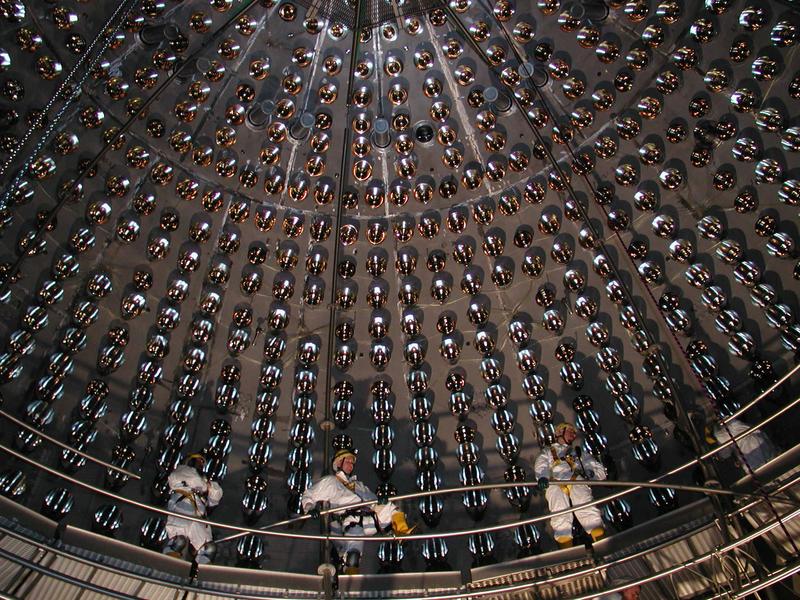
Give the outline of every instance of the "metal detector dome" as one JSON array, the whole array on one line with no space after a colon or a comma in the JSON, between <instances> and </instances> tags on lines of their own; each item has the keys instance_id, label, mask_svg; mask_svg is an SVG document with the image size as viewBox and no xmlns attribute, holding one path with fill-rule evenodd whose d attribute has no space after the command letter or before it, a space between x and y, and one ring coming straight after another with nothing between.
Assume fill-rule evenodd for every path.
<instances>
[{"instance_id":1,"label":"metal detector dome","mask_svg":"<svg viewBox=\"0 0 800 600\"><path fill-rule=\"evenodd\" d=\"M169 596L179 589L203 598L591 598L640 582L642 598L739 598L780 583L799 572L800 496L797 481L799 415L800 149L800 14L789 0L120 0L0 0L0 509L0 595L23 598L64 597L79 588L120 598ZM333 575L327 524L301 516L301 496L342 448L358 451L357 474L381 497L395 497L417 529L405 541L388 535L367 538L360 576ZM609 482L592 486L606 535L594 544L558 549L533 463L557 438L562 421L575 427L581 452L602 462ZM195 451L205 455L204 474L225 490L211 515L216 547L212 565L198 565L163 555L170 473ZM753 439L769 440L768 460L750 465L746 448Z\"/></svg>"}]
</instances>

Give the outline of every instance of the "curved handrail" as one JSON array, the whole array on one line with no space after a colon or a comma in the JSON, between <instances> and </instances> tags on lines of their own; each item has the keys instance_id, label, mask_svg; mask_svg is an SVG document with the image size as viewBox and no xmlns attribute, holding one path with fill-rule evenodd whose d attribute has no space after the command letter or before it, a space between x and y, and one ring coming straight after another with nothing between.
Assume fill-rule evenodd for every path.
<instances>
[{"instance_id":1,"label":"curved handrail","mask_svg":"<svg viewBox=\"0 0 800 600\"><path fill-rule=\"evenodd\" d=\"M40 463L0 443L1 450L48 473L64 479L74 484L104 496L113 498L139 508L164 515L197 522L218 528L236 531L240 534L254 534L306 540L337 540L384 541L386 537L301 534L271 530L271 528L307 520L311 517L304 515L291 519L274 523L263 529L240 526L174 512L122 496L113 492L82 481ZM585 481L581 483L596 485L605 485L611 487L628 487L626 491L597 499L566 509L506 524L501 524L470 530L461 530L431 534L402 536L406 540L411 540L455 537L508 529L545 520L602 503L644 487L665 488L682 488L688 491L763 499L765 495L695 486L661 484L654 481L648 482L615 482ZM391 499L399 500L472 491L529 487L533 488L536 484L524 482L503 482L425 491L395 496ZM370 500L334 509L325 509L324 514L376 504L378 500ZM768 498L794 505L798 503L794 500L771 496ZM553 484L575 485L573 480L559 481L554 479Z\"/></svg>"},{"instance_id":2,"label":"curved handrail","mask_svg":"<svg viewBox=\"0 0 800 600\"><path fill-rule=\"evenodd\" d=\"M543 584L552 584L557 581L582 577L632 559L656 549L650 548L608 563L596 565L582 569L549 576L544 580L540 579L530 580L523 583L491 587L454 594L450 593L435 595L427 593L423 596L402 596L406 600L459 600L465 598L475 598L502 593L517 592ZM603 593L612 593L633 585L642 585L668 576L729 552L772 531L784 520L792 520L800 515L800 508L769 523L740 538L676 565L615 587L603 590ZM180 588L225 596L241 598L249 600L273 600L269 596L244 593L233 594L224 590L214 590L189 584ZM107 565L99 565L92 563L102 569L121 574L125 574L139 580L177 588L177 583L165 581L141 573L129 572ZM83 563L89 563L89 560L39 542L25 538L25 541L45 550L52 551ZM44 567L36 570L53 576L63 581L62 573ZM576 600L591 600L597 596L597 591L573 598ZM799 562L786 567L788 575L800 570ZM26 559L10 553L3 557L20 563ZM0 527L0 530L21 539L21 535ZM67 582L80 586L84 583L77 580L71 580ZM769 573L769 579L773 577L776 573ZM675 541L671 540L667 545Z\"/></svg>"},{"instance_id":3,"label":"curved handrail","mask_svg":"<svg viewBox=\"0 0 800 600\"><path fill-rule=\"evenodd\" d=\"M132 479L140 480L141 476L114 465L101 459L95 457L85 452L75 448L45 433L40 431L3 410L0 408L0 416L50 442L64 449L68 450L93 462L118 472Z\"/></svg>"},{"instance_id":4,"label":"curved handrail","mask_svg":"<svg viewBox=\"0 0 800 600\"><path fill-rule=\"evenodd\" d=\"M422 536L418 534L406 537L406 539L425 539L455 537L483 532L497 531L545 520L555 516L569 513L578 508L588 508L626 495L646 487L661 487L678 489L678 485L653 485L723 451L728 447L758 430L800 404L800 396L768 417L739 434L734 436L700 456L694 458L646 482L618 482L628 487L623 491L601 497L573 508L510 523L472 530L446 532ZM312 535L273 531L273 528L307 520L308 515L276 522L260 529L233 525L192 516L174 514L174 516L237 532L241 534L252 534L301 539L326 540L346 539L368 541L382 541L384 537ZM7 447L0 444L0 449L33 466L96 493L119 500L145 510L168 516L174 513L170 511L128 498L84 482L53 469ZM397 500L409 499L445 493L457 493L471 490L527 487L524 481L511 483L483 484L488 487L468 486L421 492L392 497ZM69 447L54 438L35 430L38 435L98 463L121 472L135 479L140 477ZM753 401L735 413L732 418L750 408L757 401L771 392L800 369L800 364L790 371ZM748 494L750 498L783 500L790 503L794 502L771 495ZM592 485L605 485L609 487L618 487L606 482L583 482ZM1 410L2 415L26 427L22 422ZM720 490L700 488L692 491L716 493ZM368 506L370 502L354 504L353 507ZM529 483L530 488L536 483Z\"/></svg>"},{"instance_id":5,"label":"curved handrail","mask_svg":"<svg viewBox=\"0 0 800 600\"><path fill-rule=\"evenodd\" d=\"M189 583L185 579L171 578L161 578L138 571L130 571L116 564L109 562L99 563L95 560L79 554L75 554L57 546L52 546L43 541L29 538L17 531L11 530L0 524L0 533L34 546L40 549L75 561L79 563L109 572L122 577L127 577L147 583L171 588L175 590L196 592L198 595L211 594L236 600L293 600L285 596L275 597L264 595L257 596L238 592L232 592L220 589L212 589ZM308 596L304 595L297 600L308 600ZM0 600L4 600L0 595Z\"/></svg>"},{"instance_id":6,"label":"curved handrail","mask_svg":"<svg viewBox=\"0 0 800 600\"><path fill-rule=\"evenodd\" d=\"M22 557L4 549L0 548L0 558L15 563L40 574L53 577L58 580L103 596L107 596L119 600L137 600L137 597L104 587L59 571ZM12 597L0 594L0 598L10 598Z\"/></svg>"},{"instance_id":7,"label":"curved handrail","mask_svg":"<svg viewBox=\"0 0 800 600\"><path fill-rule=\"evenodd\" d=\"M693 566L700 564L737 548L768 533L780 525L782 521L794 519L800 515L800 508L780 518L751 532L744 536L698 556L692 558L679 564L636 580L627 582L609 589L603 590L603 594L618 592L635 585L642 585L668 576ZM504 592L516 592L525 590L544 582L534 581L507 587L502 589L492 588L469 593L468 597L476 597ZM430 600L455 600L463 596L442 595L430 597ZM597 597L597 591L592 593L574 597L572 600L591 600Z\"/></svg>"},{"instance_id":8,"label":"curved handrail","mask_svg":"<svg viewBox=\"0 0 800 600\"><path fill-rule=\"evenodd\" d=\"M800 370L800 362L785 374L754 399L741 407L731 415L721 420L722 424L726 424L748 411L754 406L759 403Z\"/></svg>"},{"instance_id":9,"label":"curved handrail","mask_svg":"<svg viewBox=\"0 0 800 600\"><path fill-rule=\"evenodd\" d=\"M785 566L780 569L768 572L764 578L748 584L737 591L735 596L731 596L730 593L724 592L715 595L707 600L737 600L741 598L748 598L753 596L761 590L796 574L800 571L800 560Z\"/></svg>"},{"instance_id":10,"label":"curved handrail","mask_svg":"<svg viewBox=\"0 0 800 600\"><path fill-rule=\"evenodd\" d=\"M795 507L800 509L800 501L779 496L744 492L698 486L633 481L629 482L609 480L550 480L550 485L581 485L605 487L672 489L682 491L714 495L723 495L762 500L771 500ZM390 497L391 501L409 500L423 497L482 491L523 488L536 489L536 482L502 482L465 486L461 486L409 493ZM500 524L472 530L464 530L428 535L421 534L402 536L402 540L420 540L434 538L453 537L502 530L530 523L545 520L591 506L595 502L576 505L570 508L552 512L529 519L516 521L510 524ZM320 515L340 513L347 510L367 507L381 503L379 499L350 504L342 507L320 510ZM283 525L287 525L307 519L309 515L302 516L270 524L261 530L265 531ZM320 539L375 540L375 536L316 536ZM245 535L245 532L213 540L216 543L227 542ZM606 501L606 497L597 499L600 504Z\"/></svg>"},{"instance_id":11,"label":"curved handrail","mask_svg":"<svg viewBox=\"0 0 800 600\"><path fill-rule=\"evenodd\" d=\"M293 519L277 522L262 529L227 524L189 515L175 515L176 517L246 534L254 534L297 539L330 540L347 539L371 542L382 541L384 537L319 535L299 534L272 530L271 528L309 519L308 514ZM475 533L502 530L546 520L554 516L570 513L578 508L588 508L623 496L643 488L633 485L626 490L602 497L572 508L522 520L512 523L473 530L440 533L424 536L418 535L406 536L406 539L458 537ZM167 510L122 496L113 492L91 485L40 463L12 449L0 444L0 450L42 470L91 491L149 511L168 516L174 514ZM695 458L652 479L647 483L656 483L722 451L729 446L753 433L790 410L800 403L800 397L797 398L757 424L743 432L732 437L703 455ZM493 488L526 487L521 482L495 484ZM417 492L419 497L431 495L436 491ZM474 485L467 489L475 489Z\"/></svg>"}]
</instances>

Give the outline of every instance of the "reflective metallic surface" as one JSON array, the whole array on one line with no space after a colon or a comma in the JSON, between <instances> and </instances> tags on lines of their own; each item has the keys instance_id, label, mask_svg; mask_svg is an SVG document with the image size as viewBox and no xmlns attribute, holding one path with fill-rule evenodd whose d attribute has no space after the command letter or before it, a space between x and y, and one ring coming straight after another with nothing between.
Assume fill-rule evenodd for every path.
<instances>
[{"instance_id":1,"label":"reflective metallic surface","mask_svg":"<svg viewBox=\"0 0 800 600\"><path fill-rule=\"evenodd\" d=\"M659 476L704 449L704 423L731 414L792 368L799 353L797 128L797 16L780 3L743 5L713 0L691 8L678 2L449 2L313 6L304 2L122 2L118 7L68 0L38 5L9 2L0 9L0 298L3 324L0 369L8 446L81 479L143 502L164 505L167 475L189 452L202 450L226 494L213 519L238 525L264 525L297 515L299 495L326 470L333 448L352 445L360 451L357 473L374 489L408 492L532 480L534 460L561 420L576 424L582 448L615 469L615 479L637 481ZM0 472L0 490L50 517L127 542L156 548L163 532L150 514L70 486L21 463ZM493 532L368 548L365 571L479 567L556 549L545 522L503 535ZM478 489L409 501L405 512L432 534L546 513L544 501L522 485L498 494ZM247 536L217 551L217 564L316 572L318 544ZM689 503L682 494L649 490L602 506L609 535ZM706 475L728 483L735 467L711 465ZM796 442L792 428L768 431L784 447ZM791 378L770 401L778 406L798 388Z\"/></svg>"}]
</instances>

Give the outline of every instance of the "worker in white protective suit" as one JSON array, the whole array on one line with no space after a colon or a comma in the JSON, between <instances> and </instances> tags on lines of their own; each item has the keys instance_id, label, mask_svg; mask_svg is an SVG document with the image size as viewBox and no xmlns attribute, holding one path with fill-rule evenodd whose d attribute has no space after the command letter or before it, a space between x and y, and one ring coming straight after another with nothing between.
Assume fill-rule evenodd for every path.
<instances>
[{"instance_id":1,"label":"worker in white protective suit","mask_svg":"<svg viewBox=\"0 0 800 600\"><path fill-rule=\"evenodd\" d=\"M757 430L735 442L750 469L754 470L773 459L776 455L776 450L772 443L763 431ZM707 441L723 444L730 440L731 436L736 437L750 429L749 425L737 419L732 419L724 426L719 423L714 424L713 429L714 436ZM747 472L744 466L740 464L742 459L731 444L720 452L720 456L724 458L735 456L738 464Z\"/></svg>"},{"instance_id":2,"label":"worker in white protective suit","mask_svg":"<svg viewBox=\"0 0 800 600\"><path fill-rule=\"evenodd\" d=\"M352 450L342 448L336 452L332 461L333 474L325 476L308 488L302 496L302 507L304 512L315 517L319 517L320 509L343 507L365 501L376 500L377 496L353 474L356 456ZM390 527L396 535L408 535L413 529L407 525L405 514L394 504L389 502L384 504L377 504L331 514L331 534L360 536L381 533ZM346 574L358 574L364 541L335 540L334 545L339 557L341 570Z\"/></svg>"},{"instance_id":3,"label":"worker in white protective suit","mask_svg":"<svg viewBox=\"0 0 800 600\"><path fill-rule=\"evenodd\" d=\"M539 489L544 491L551 512L556 512L592 501L592 492L590 486L577 484L549 485L551 479L560 481L601 480L606 479L606 471L602 464L590 455L582 455L580 448L571 446L577 437L576 428L567 423L561 423L555 429L556 441L537 457L534 467ZM579 509L573 512L551 517L551 525L555 539L562 548L572 547L573 542L573 523L574 517L589 536L595 541L603 537L604 529L601 514L596 505Z\"/></svg>"},{"instance_id":4,"label":"worker in white protective suit","mask_svg":"<svg viewBox=\"0 0 800 600\"><path fill-rule=\"evenodd\" d=\"M184 464L177 467L168 477L168 482L171 493L167 508L172 512L185 514L203 518L207 517L207 508L218 505L224 492L216 481L212 481L201 474L206 462L205 456L199 453L195 453L188 456ZM211 562L215 550L211 527L199 522L168 516L165 529L168 539L162 552L174 557L181 558L188 545L191 549L191 555L198 564L206 564Z\"/></svg>"}]
</instances>

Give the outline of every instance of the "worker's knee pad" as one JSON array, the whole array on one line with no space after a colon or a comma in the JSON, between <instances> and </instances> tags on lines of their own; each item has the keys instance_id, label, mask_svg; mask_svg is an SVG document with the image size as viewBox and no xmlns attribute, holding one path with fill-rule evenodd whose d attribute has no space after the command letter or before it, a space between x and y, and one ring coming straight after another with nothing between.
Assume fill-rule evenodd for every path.
<instances>
[{"instance_id":1,"label":"worker's knee pad","mask_svg":"<svg viewBox=\"0 0 800 600\"><path fill-rule=\"evenodd\" d=\"M210 541L198 550L196 554L195 561L199 564L206 564L211 563L217 551L217 547L215 543Z\"/></svg>"},{"instance_id":2,"label":"worker's knee pad","mask_svg":"<svg viewBox=\"0 0 800 600\"><path fill-rule=\"evenodd\" d=\"M355 550L351 550L346 553L345 558L345 565L348 567L358 567L360 563L360 552Z\"/></svg>"},{"instance_id":3,"label":"worker's knee pad","mask_svg":"<svg viewBox=\"0 0 800 600\"><path fill-rule=\"evenodd\" d=\"M180 553L184 551L188 544L188 540L186 536L179 535L168 539L166 543L164 548L165 552L176 552Z\"/></svg>"}]
</instances>

